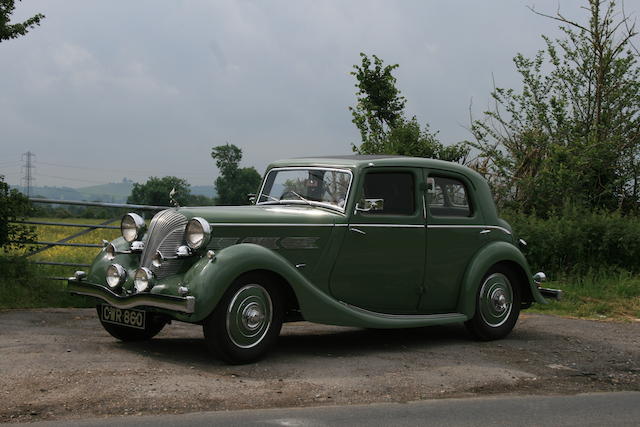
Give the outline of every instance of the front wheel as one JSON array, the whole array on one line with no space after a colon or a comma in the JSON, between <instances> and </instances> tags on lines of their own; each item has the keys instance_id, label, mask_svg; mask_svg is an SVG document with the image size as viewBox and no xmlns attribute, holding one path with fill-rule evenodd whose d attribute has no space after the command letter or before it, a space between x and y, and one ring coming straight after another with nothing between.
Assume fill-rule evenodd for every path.
<instances>
[{"instance_id":1,"label":"front wheel","mask_svg":"<svg viewBox=\"0 0 640 427\"><path fill-rule=\"evenodd\" d=\"M263 357L273 345L277 339L283 322L283 311L282 299L279 287L260 275L244 275L236 280L228 290L213 312L205 321L203 325L203 330L207 347L217 356L230 364L240 364L253 362Z\"/></svg>"},{"instance_id":2,"label":"front wheel","mask_svg":"<svg viewBox=\"0 0 640 427\"><path fill-rule=\"evenodd\" d=\"M515 325L519 316L521 303L520 288L514 274L508 269L504 267L497 267L489 271L483 279L477 293L475 316L464 324L468 330L478 339L485 341L493 340L502 338L509 334Z\"/></svg>"}]
</instances>

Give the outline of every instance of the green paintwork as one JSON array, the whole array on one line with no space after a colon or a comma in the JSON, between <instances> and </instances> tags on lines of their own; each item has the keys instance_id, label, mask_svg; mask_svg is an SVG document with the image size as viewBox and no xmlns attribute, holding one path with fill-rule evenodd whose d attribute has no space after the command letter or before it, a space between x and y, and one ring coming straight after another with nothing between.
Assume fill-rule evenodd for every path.
<instances>
[{"instance_id":1,"label":"green paintwork","mask_svg":"<svg viewBox=\"0 0 640 427\"><path fill-rule=\"evenodd\" d=\"M152 309L178 320L194 323L202 322L211 313L234 280L244 273L260 269L278 277L293 290L303 319L320 323L377 328L413 327L465 321L474 315L478 288L493 264L507 262L520 274L527 291L522 295L533 297L533 302L546 303L532 280L528 264L517 246L509 225L498 217L487 183L480 175L463 166L435 160L399 157L381 158L324 158L283 160L272 164L269 168L308 166L338 168L352 171L353 181L344 212L308 205L302 201L294 201L290 204L226 207L178 208L187 219L202 217L211 224L211 238L207 247L184 259L177 274L157 280L147 297L178 296L178 287L186 287L195 299L195 310L191 314L159 308ZM375 171L408 171L415 177L416 206L412 215L377 215L354 210L361 195L364 174ZM426 179L431 176L453 177L464 182L468 189L473 212L470 217L437 217L426 213ZM96 258L82 286L106 286L105 270L112 263L120 263L129 273L124 289L133 289L133 274L140 264L140 254L120 254L111 262L102 250ZM120 237L112 242L119 251L129 251L129 244ZM208 249L216 252L212 260L205 255Z\"/></svg>"}]
</instances>

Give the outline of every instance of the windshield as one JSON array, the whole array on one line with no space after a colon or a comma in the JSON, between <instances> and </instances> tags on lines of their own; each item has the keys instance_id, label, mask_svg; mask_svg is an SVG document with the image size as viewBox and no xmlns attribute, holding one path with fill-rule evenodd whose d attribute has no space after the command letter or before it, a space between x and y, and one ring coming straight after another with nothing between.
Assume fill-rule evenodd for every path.
<instances>
[{"instance_id":1,"label":"windshield","mask_svg":"<svg viewBox=\"0 0 640 427\"><path fill-rule=\"evenodd\" d=\"M262 189L257 201L258 204L265 204L288 203L322 205L344 211L352 176L349 171L343 170L320 168L283 168L270 170L266 178Z\"/></svg>"}]
</instances>

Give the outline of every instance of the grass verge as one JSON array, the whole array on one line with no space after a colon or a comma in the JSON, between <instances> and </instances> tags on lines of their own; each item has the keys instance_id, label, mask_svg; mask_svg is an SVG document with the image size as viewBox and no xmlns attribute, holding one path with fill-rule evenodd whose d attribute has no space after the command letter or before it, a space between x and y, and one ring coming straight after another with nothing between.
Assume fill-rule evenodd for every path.
<instances>
[{"instance_id":1,"label":"grass verge","mask_svg":"<svg viewBox=\"0 0 640 427\"><path fill-rule=\"evenodd\" d=\"M535 304L529 311L534 312L589 319L627 321L640 321L640 275L621 270L602 270L598 271L590 271L583 275L567 275L545 285L546 287L562 289L565 297L560 301L551 301L546 305Z\"/></svg>"}]
</instances>

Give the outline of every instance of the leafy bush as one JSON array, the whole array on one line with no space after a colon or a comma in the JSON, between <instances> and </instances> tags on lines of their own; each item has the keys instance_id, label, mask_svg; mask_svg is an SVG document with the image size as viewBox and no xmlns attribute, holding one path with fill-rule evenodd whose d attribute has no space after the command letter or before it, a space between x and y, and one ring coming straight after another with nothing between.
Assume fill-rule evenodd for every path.
<instances>
[{"instance_id":1,"label":"leafy bush","mask_svg":"<svg viewBox=\"0 0 640 427\"><path fill-rule=\"evenodd\" d=\"M544 271L552 275L583 275L599 271L626 271L640 274L640 216L625 216L618 212L594 211L572 207L566 207L560 211L551 213L547 218L539 218L535 212L528 214L512 211L505 211L501 214L513 227L517 237L522 238L529 244L525 252L532 269Z\"/></svg>"},{"instance_id":2,"label":"leafy bush","mask_svg":"<svg viewBox=\"0 0 640 427\"><path fill-rule=\"evenodd\" d=\"M21 219L31 214L31 204L26 196L14 189L10 190L8 185L4 181L4 176L0 174L0 249L7 251L24 248L24 244L16 243L12 241L30 241L35 239L35 231L34 227L21 224L16 224L12 222Z\"/></svg>"}]
</instances>

